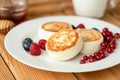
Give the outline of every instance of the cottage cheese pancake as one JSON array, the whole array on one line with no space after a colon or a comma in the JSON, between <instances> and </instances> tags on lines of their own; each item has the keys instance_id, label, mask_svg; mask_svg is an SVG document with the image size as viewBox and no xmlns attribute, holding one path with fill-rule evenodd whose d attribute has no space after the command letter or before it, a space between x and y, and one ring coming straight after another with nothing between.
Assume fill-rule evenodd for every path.
<instances>
[{"instance_id":1,"label":"cottage cheese pancake","mask_svg":"<svg viewBox=\"0 0 120 80\"><path fill-rule=\"evenodd\" d=\"M58 30L67 29L72 29L72 28L68 23L62 22L48 22L46 23L41 26L40 27L38 32L40 37L42 37L42 39L44 39L48 40L49 37L54 33L60 31Z\"/></svg>"},{"instance_id":2,"label":"cottage cheese pancake","mask_svg":"<svg viewBox=\"0 0 120 80\"><path fill-rule=\"evenodd\" d=\"M46 44L46 50L51 58L55 59L56 60L61 61L68 60L74 57L79 53L83 46L83 42L82 37L78 32L74 30L66 29L67 30L62 30L52 35L48 40Z\"/></svg>"},{"instance_id":3,"label":"cottage cheese pancake","mask_svg":"<svg viewBox=\"0 0 120 80\"><path fill-rule=\"evenodd\" d=\"M103 43L103 37L101 33L95 30L89 29L77 29L78 32L83 36L83 40L84 44L83 48L80 53L89 54L93 54L93 53L98 51L100 49L100 45L102 41Z\"/></svg>"}]
</instances>

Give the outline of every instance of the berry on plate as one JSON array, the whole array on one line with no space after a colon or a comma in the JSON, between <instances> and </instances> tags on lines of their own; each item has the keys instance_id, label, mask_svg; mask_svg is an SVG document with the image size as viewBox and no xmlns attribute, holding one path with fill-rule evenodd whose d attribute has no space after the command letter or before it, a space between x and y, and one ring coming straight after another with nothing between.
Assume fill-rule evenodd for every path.
<instances>
[{"instance_id":1,"label":"berry on plate","mask_svg":"<svg viewBox=\"0 0 120 80\"><path fill-rule=\"evenodd\" d=\"M41 52L40 48L37 43L33 42L30 46L30 53L31 55L35 55L36 56L41 54Z\"/></svg>"},{"instance_id":2,"label":"berry on plate","mask_svg":"<svg viewBox=\"0 0 120 80\"><path fill-rule=\"evenodd\" d=\"M44 50L46 50L45 43L46 45L46 40L44 39L40 39L38 42L39 47Z\"/></svg>"},{"instance_id":3,"label":"berry on plate","mask_svg":"<svg viewBox=\"0 0 120 80\"><path fill-rule=\"evenodd\" d=\"M94 27L91 29L98 31L100 30Z\"/></svg>"},{"instance_id":4,"label":"berry on plate","mask_svg":"<svg viewBox=\"0 0 120 80\"><path fill-rule=\"evenodd\" d=\"M77 28L73 25L71 25L73 29L75 29Z\"/></svg>"},{"instance_id":5,"label":"berry on plate","mask_svg":"<svg viewBox=\"0 0 120 80\"><path fill-rule=\"evenodd\" d=\"M80 24L76 27L79 28L85 28L84 24Z\"/></svg>"},{"instance_id":6,"label":"berry on plate","mask_svg":"<svg viewBox=\"0 0 120 80\"><path fill-rule=\"evenodd\" d=\"M29 51L30 44L33 42L31 38L25 38L23 42L23 48L27 51Z\"/></svg>"}]
</instances>

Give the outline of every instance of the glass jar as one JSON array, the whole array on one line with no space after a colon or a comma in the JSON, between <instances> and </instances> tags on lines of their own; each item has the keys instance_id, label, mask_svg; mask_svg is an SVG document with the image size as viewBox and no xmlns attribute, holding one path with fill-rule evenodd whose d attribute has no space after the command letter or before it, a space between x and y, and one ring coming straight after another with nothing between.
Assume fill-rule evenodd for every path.
<instances>
[{"instance_id":1,"label":"glass jar","mask_svg":"<svg viewBox=\"0 0 120 80\"><path fill-rule=\"evenodd\" d=\"M0 19L6 19L11 20L17 24L18 24L26 20L27 12L27 1L25 0L0 0Z\"/></svg>"}]
</instances>

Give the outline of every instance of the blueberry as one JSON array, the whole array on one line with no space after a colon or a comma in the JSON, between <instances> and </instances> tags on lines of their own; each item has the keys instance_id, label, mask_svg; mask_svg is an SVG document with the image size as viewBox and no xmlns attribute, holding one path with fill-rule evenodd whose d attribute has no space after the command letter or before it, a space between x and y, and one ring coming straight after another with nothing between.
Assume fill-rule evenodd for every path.
<instances>
[{"instance_id":1,"label":"blueberry","mask_svg":"<svg viewBox=\"0 0 120 80\"><path fill-rule=\"evenodd\" d=\"M73 25L71 25L73 29L75 29L77 28Z\"/></svg>"},{"instance_id":2,"label":"blueberry","mask_svg":"<svg viewBox=\"0 0 120 80\"><path fill-rule=\"evenodd\" d=\"M25 38L24 43L32 43L33 42L31 38Z\"/></svg>"},{"instance_id":3,"label":"blueberry","mask_svg":"<svg viewBox=\"0 0 120 80\"><path fill-rule=\"evenodd\" d=\"M99 29L95 28L91 28L94 30L99 31Z\"/></svg>"},{"instance_id":4,"label":"blueberry","mask_svg":"<svg viewBox=\"0 0 120 80\"><path fill-rule=\"evenodd\" d=\"M24 43L23 46L26 51L29 51L30 44Z\"/></svg>"},{"instance_id":5,"label":"blueberry","mask_svg":"<svg viewBox=\"0 0 120 80\"><path fill-rule=\"evenodd\" d=\"M23 42L23 48L27 51L29 51L30 44L34 41L30 38L25 38L25 40Z\"/></svg>"}]
</instances>

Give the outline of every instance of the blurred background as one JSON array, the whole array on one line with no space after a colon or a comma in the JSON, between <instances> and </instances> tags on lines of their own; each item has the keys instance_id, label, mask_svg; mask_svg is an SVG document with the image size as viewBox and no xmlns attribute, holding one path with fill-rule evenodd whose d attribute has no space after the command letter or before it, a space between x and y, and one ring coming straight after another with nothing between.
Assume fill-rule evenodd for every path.
<instances>
[{"instance_id":1,"label":"blurred background","mask_svg":"<svg viewBox=\"0 0 120 80\"><path fill-rule=\"evenodd\" d=\"M28 8L29 6L28 11L28 19L39 17L43 16L56 15L75 15L75 12L74 12L72 0L28 0ZM108 13L104 13L106 14L104 15L109 14L113 15L113 12L117 12L115 13L118 14L120 13L120 0L112 0L117 3L117 7L116 5L115 7L114 6L114 3L111 3L108 7L106 11ZM113 7L113 9L108 9L111 7Z\"/></svg>"},{"instance_id":2,"label":"blurred background","mask_svg":"<svg viewBox=\"0 0 120 80\"><path fill-rule=\"evenodd\" d=\"M48 15L46 16L51 15L74 15L73 7L72 4L72 0L28 0L28 8L29 6L28 13L28 19L31 19L31 16L33 18L34 16L34 18L42 16L44 16Z\"/></svg>"},{"instance_id":3,"label":"blurred background","mask_svg":"<svg viewBox=\"0 0 120 80\"><path fill-rule=\"evenodd\" d=\"M35 18L47 16L58 15L76 15L75 12L74 5L76 5L75 3L73 6L73 2L72 0L0 0L0 19L6 19L14 21L17 24L25 20L26 20L26 14L27 16L27 20ZM102 17L104 18L110 15L115 15L114 17L118 17L116 15L120 13L120 0L108 0L108 2L111 2L107 8L108 9L104 11L106 11L104 16ZM26 2L27 1L27 5ZM26 10L27 8L27 12ZM78 5L79 7L79 4Z\"/></svg>"}]
</instances>

